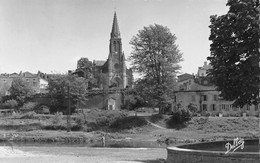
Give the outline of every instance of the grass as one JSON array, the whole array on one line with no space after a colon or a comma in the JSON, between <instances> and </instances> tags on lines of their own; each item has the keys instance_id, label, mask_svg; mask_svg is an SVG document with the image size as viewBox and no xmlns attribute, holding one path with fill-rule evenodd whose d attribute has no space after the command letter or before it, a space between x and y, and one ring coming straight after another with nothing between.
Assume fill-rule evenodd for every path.
<instances>
[{"instance_id":1,"label":"grass","mask_svg":"<svg viewBox=\"0 0 260 163\"><path fill-rule=\"evenodd\" d=\"M123 130L117 130L112 132L106 131L110 139L123 139L127 137L131 138L133 140L146 140L155 141L173 144L186 143L201 141L208 141L228 139L232 139L237 137L250 138L257 138L260 136L259 119L255 117L249 117L245 118L239 117L195 117L182 128L166 129L160 129L150 125L139 126L126 128ZM18 141L53 141L80 142L83 141L100 141L105 132L90 132L78 131L66 132L66 117L59 119L56 125L53 125L53 119L55 116L40 118L36 116L38 118L30 119L18 119L13 117L5 118L0 118L0 141L4 134L10 136L13 132L19 135ZM166 120L170 117L166 115L160 116L154 116L150 117L144 117L149 119L153 118L153 123L163 127L167 127ZM123 126L124 120L118 121L117 125ZM143 122L143 118L139 117L137 121ZM129 122L136 122L132 119L125 119ZM72 119L72 126L77 125Z\"/></svg>"}]
</instances>

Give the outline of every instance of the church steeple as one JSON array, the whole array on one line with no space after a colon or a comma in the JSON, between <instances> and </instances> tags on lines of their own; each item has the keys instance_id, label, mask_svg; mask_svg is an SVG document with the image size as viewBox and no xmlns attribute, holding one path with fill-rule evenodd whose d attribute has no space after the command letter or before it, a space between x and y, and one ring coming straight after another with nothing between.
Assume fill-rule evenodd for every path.
<instances>
[{"instance_id":1,"label":"church steeple","mask_svg":"<svg viewBox=\"0 0 260 163\"><path fill-rule=\"evenodd\" d=\"M114 12L113 25L112 24L111 38L120 38L120 34L119 27L118 25L116 12Z\"/></svg>"}]
</instances>

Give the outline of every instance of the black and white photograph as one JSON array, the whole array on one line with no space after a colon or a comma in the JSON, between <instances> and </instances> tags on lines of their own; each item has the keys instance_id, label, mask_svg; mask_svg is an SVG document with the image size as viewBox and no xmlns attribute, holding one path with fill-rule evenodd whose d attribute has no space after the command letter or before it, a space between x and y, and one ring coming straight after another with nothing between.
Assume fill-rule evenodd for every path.
<instances>
[{"instance_id":1,"label":"black and white photograph","mask_svg":"<svg viewBox=\"0 0 260 163\"><path fill-rule=\"evenodd\" d=\"M260 0L0 0L0 163L260 163Z\"/></svg>"}]
</instances>

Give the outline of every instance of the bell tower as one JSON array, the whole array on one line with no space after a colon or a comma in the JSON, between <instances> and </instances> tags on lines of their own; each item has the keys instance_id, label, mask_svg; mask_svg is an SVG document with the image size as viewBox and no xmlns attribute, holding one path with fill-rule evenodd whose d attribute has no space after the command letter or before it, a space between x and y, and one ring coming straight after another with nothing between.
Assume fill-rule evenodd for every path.
<instances>
[{"instance_id":1,"label":"bell tower","mask_svg":"<svg viewBox=\"0 0 260 163\"><path fill-rule=\"evenodd\" d=\"M122 51L122 45L120 33L118 24L116 12L114 14L112 29L110 36L109 52L108 63L108 68L109 82L109 86L111 86L121 88L125 88L126 86L127 81L126 76L126 72L125 57L123 52Z\"/></svg>"}]
</instances>

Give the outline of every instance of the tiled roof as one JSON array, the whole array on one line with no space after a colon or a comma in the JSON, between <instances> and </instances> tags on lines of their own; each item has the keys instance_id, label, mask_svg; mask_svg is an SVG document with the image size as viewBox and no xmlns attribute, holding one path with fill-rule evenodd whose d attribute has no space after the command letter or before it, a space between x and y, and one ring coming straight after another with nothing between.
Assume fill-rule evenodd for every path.
<instances>
[{"instance_id":1,"label":"tiled roof","mask_svg":"<svg viewBox=\"0 0 260 163\"><path fill-rule=\"evenodd\" d=\"M27 77L28 78L33 77L37 77L37 74L33 74L29 72L24 72L23 75L23 77Z\"/></svg>"},{"instance_id":2,"label":"tiled roof","mask_svg":"<svg viewBox=\"0 0 260 163\"><path fill-rule=\"evenodd\" d=\"M178 76L178 80L179 82L182 81L189 79L193 79L195 77L193 75L186 73Z\"/></svg>"}]
</instances>

